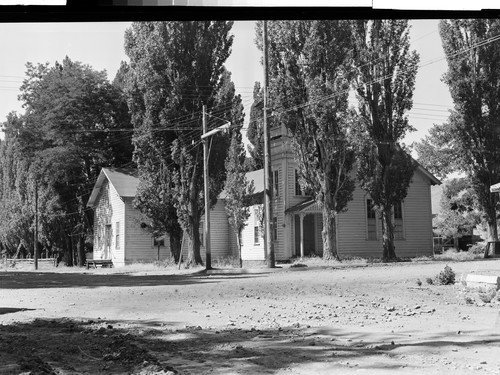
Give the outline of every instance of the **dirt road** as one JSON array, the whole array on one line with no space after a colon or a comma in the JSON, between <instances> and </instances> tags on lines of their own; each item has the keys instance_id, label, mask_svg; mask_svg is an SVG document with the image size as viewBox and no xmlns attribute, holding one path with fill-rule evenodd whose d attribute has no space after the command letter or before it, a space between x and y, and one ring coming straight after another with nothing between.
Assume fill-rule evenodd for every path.
<instances>
[{"instance_id":1,"label":"dirt road","mask_svg":"<svg viewBox=\"0 0 500 375\"><path fill-rule=\"evenodd\" d=\"M500 374L500 302L494 298L490 304L479 300L477 292L467 290L459 280L470 272L500 275L500 259L458 263L404 263L384 265L288 268L240 273L234 270L211 274L190 273L174 274L156 269L132 273L105 269L76 272L22 272L11 268L0 273L0 373L43 373L66 374L94 373L181 374L388 374L443 374ZM448 264L457 274L456 285L429 285L425 280L438 274Z\"/></svg>"}]
</instances>

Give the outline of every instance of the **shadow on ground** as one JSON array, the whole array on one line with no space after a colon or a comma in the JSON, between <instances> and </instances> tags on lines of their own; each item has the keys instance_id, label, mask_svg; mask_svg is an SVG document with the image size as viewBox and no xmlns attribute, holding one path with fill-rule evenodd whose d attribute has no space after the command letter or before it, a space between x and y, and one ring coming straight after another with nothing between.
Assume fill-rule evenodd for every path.
<instances>
[{"instance_id":1,"label":"shadow on ground","mask_svg":"<svg viewBox=\"0 0 500 375\"><path fill-rule=\"evenodd\" d=\"M255 278L264 276L256 274L202 275L197 274L187 275L147 275L113 274L61 273L47 272L9 272L5 273L0 273L0 289L18 289L61 288L84 287L92 288L104 286L114 287L143 286L154 286L171 285L176 286L197 284L200 283L217 283L224 280L233 279Z\"/></svg>"},{"instance_id":2,"label":"shadow on ground","mask_svg":"<svg viewBox=\"0 0 500 375\"><path fill-rule=\"evenodd\" d=\"M6 314L19 312L24 311L34 310L36 309L20 308L19 308L1 307L0 308L0 315Z\"/></svg>"},{"instance_id":3,"label":"shadow on ground","mask_svg":"<svg viewBox=\"0 0 500 375\"><path fill-rule=\"evenodd\" d=\"M349 332L331 329L325 331L303 327L283 327L263 330L230 328L217 331L194 326L187 326L182 329L174 329L168 322L148 321L79 321L67 319L48 320L39 319L32 322L0 326L0 373L104 373L161 374L186 373L193 374L206 373L208 369L217 374L227 372L243 374L272 373L294 366L306 366L327 362L339 371L351 366L368 367L365 363L371 363L370 368L395 369L403 366L412 367L398 359L397 350L405 346L424 346L433 348L452 345L475 347L500 344L500 335L492 335L485 340L462 338L461 342L442 340L448 333L437 334L435 339L422 342L385 343L370 341L370 335L354 335ZM370 362L359 361L370 357ZM354 365L357 360L361 365Z\"/></svg>"}]
</instances>

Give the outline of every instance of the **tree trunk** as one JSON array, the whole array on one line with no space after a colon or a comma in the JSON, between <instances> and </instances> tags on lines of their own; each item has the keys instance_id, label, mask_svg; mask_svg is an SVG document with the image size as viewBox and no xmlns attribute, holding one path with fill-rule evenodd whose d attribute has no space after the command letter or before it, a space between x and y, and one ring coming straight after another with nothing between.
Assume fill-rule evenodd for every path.
<instances>
[{"instance_id":1,"label":"tree trunk","mask_svg":"<svg viewBox=\"0 0 500 375\"><path fill-rule=\"evenodd\" d=\"M498 234L497 221L495 217L492 218L492 219L488 221L488 241L498 241Z\"/></svg>"},{"instance_id":2,"label":"tree trunk","mask_svg":"<svg viewBox=\"0 0 500 375\"><path fill-rule=\"evenodd\" d=\"M238 251L239 263L239 267L242 268L242 254L241 247L242 249L241 243L241 239L240 241L241 235L240 231L236 231L236 235Z\"/></svg>"},{"instance_id":3,"label":"tree trunk","mask_svg":"<svg viewBox=\"0 0 500 375\"><path fill-rule=\"evenodd\" d=\"M85 249L84 238L83 236L79 236L77 246L77 264L79 267L83 267L85 263Z\"/></svg>"},{"instance_id":4,"label":"tree trunk","mask_svg":"<svg viewBox=\"0 0 500 375\"><path fill-rule=\"evenodd\" d=\"M71 267L74 265L73 260L73 251L71 237L66 234L66 245L65 254L66 266Z\"/></svg>"},{"instance_id":5,"label":"tree trunk","mask_svg":"<svg viewBox=\"0 0 500 375\"><path fill-rule=\"evenodd\" d=\"M397 257L395 252L394 237L394 224L391 207L386 207L381 211L382 230L383 248L383 252L382 261L385 262L396 261Z\"/></svg>"},{"instance_id":6,"label":"tree trunk","mask_svg":"<svg viewBox=\"0 0 500 375\"><path fill-rule=\"evenodd\" d=\"M169 238L171 253L174 258L176 264L179 260L181 252L181 240L180 235L179 237L177 233L169 233Z\"/></svg>"},{"instance_id":7,"label":"tree trunk","mask_svg":"<svg viewBox=\"0 0 500 375\"><path fill-rule=\"evenodd\" d=\"M191 227L187 234L188 236L188 250L187 261L186 266L197 265L203 265L203 261L200 254L200 245L199 222L199 217L195 217L195 215L191 216L190 225Z\"/></svg>"},{"instance_id":8,"label":"tree trunk","mask_svg":"<svg viewBox=\"0 0 500 375\"><path fill-rule=\"evenodd\" d=\"M200 254L200 238L199 234L200 212L198 208L198 196L199 190L197 182L198 178L196 171L196 165L191 178L190 187L190 203L189 201L190 208L189 227L187 232L188 238L188 253L186 266L197 265L204 265Z\"/></svg>"},{"instance_id":9,"label":"tree trunk","mask_svg":"<svg viewBox=\"0 0 500 375\"><path fill-rule=\"evenodd\" d=\"M323 223L322 237L323 243L323 260L331 260L333 259L340 260L337 248L336 239L336 213L328 208L326 203L324 204L322 209Z\"/></svg>"}]
</instances>

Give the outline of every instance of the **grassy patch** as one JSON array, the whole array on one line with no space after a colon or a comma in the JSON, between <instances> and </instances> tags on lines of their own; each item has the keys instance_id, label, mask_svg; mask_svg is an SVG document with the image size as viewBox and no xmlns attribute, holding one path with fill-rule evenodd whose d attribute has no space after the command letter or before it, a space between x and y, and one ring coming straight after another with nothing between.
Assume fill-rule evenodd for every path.
<instances>
[{"instance_id":1,"label":"grassy patch","mask_svg":"<svg viewBox=\"0 0 500 375\"><path fill-rule=\"evenodd\" d=\"M442 261L444 260L451 261L470 261L476 259L483 258L483 254L478 253L474 251L458 251L455 249L450 249L444 252L445 253L435 255L433 259Z\"/></svg>"}]
</instances>

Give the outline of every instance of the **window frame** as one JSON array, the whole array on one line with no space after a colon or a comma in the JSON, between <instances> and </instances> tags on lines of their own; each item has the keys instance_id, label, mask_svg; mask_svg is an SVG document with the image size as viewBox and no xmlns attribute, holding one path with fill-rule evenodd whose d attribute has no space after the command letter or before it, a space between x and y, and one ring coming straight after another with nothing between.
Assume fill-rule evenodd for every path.
<instances>
[{"instance_id":1,"label":"window frame","mask_svg":"<svg viewBox=\"0 0 500 375\"><path fill-rule=\"evenodd\" d=\"M393 208L393 214L392 212L394 223L394 240L405 240L406 238L405 227L405 221L404 216L405 218L404 209L404 201L400 201L394 205ZM399 219L400 223L398 226L398 221ZM399 226L400 230L396 230ZM397 217L400 216L402 217Z\"/></svg>"},{"instance_id":2,"label":"window frame","mask_svg":"<svg viewBox=\"0 0 500 375\"><path fill-rule=\"evenodd\" d=\"M299 180L299 173L298 169L295 169L295 196L303 196L304 194L300 185Z\"/></svg>"},{"instance_id":3,"label":"window frame","mask_svg":"<svg viewBox=\"0 0 500 375\"><path fill-rule=\"evenodd\" d=\"M278 220L277 216L274 216L272 222L272 240L273 242L277 242L278 240Z\"/></svg>"},{"instance_id":4,"label":"window frame","mask_svg":"<svg viewBox=\"0 0 500 375\"><path fill-rule=\"evenodd\" d=\"M374 241L378 240L378 229L376 213L375 209L371 208L373 200L370 198L365 198L365 220L366 236L366 240L370 241ZM374 228L374 230L370 230L370 226Z\"/></svg>"},{"instance_id":5,"label":"window frame","mask_svg":"<svg viewBox=\"0 0 500 375\"><path fill-rule=\"evenodd\" d=\"M255 205L253 208L254 223L253 228L254 226L254 245L260 246L261 242L260 240L262 236L260 235L262 234L261 227L261 222L259 218L259 215L261 215L261 209L259 205Z\"/></svg>"},{"instance_id":6,"label":"window frame","mask_svg":"<svg viewBox=\"0 0 500 375\"><path fill-rule=\"evenodd\" d=\"M272 171L272 187L273 197L279 197L279 169L277 169Z\"/></svg>"},{"instance_id":7,"label":"window frame","mask_svg":"<svg viewBox=\"0 0 500 375\"><path fill-rule=\"evenodd\" d=\"M260 230L259 225L254 225L254 245L260 245Z\"/></svg>"},{"instance_id":8,"label":"window frame","mask_svg":"<svg viewBox=\"0 0 500 375\"><path fill-rule=\"evenodd\" d=\"M115 231L116 229L115 238L115 249L119 250L120 248L120 221L117 221L115 224Z\"/></svg>"}]
</instances>

